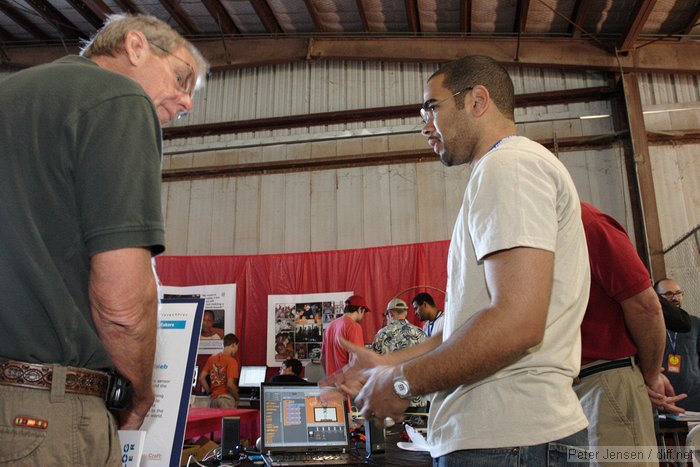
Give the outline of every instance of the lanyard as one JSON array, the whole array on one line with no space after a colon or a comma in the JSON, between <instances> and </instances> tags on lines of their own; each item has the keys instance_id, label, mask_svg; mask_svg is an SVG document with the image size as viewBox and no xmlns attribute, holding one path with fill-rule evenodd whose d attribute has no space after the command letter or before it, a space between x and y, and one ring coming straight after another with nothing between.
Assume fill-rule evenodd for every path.
<instances>
[{"instance_id":1,"label":"lanyard","mask_svg":"<svg viewBox=\"0 0 700 467\"><path fill-rule=\"evenodd\" d=\"M434 325L435 322L442 316L443 312L443 311L440 310L436 315L435 319L428 322L428 337L431 337Z\"/></svg>"},{"instance_id":2,"label":"lanyard","mask_svg":"<svg viewBox=\"0 0 700 467\"><path fill-rule=\"evenodd\" d=\"M667 330L666 332L667 332L669 343L671 347L671 349L674 354L676 353L677 333L678 332L673 332L673 337L671 337L671 333Z\"/></svg>"}]
</instances>

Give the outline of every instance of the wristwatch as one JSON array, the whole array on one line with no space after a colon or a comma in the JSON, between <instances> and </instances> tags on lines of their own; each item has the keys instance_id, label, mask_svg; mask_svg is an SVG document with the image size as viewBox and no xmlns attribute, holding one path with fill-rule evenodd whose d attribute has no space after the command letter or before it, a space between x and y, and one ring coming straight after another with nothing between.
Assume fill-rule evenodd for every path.
<instances>
[{"instance_id":1,"label":"wristwatch","mask_svg":"<svg viewBox=\"0 0 700 467\"><path fill-rule=\"evenodd\" d=\"M393 390L397 396L403 399L408 399L412 397L410 385L406 378L402 374L393 379Z\"/></svg>"}]
</instances>

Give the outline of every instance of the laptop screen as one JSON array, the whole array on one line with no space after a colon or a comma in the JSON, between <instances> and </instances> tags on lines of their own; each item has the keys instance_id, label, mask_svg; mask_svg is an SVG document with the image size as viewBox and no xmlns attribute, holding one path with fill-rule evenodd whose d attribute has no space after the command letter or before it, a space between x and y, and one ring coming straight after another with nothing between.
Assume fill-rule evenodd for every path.
<instances>
[{"instance_id":1,"label":"laptop screen","mask_svg":"<svg viewBox=\"0 0 700 467\"><path fill-rule=\"evenodd\" d=\"M324 388L323 392L318 386L270 385L263 383L261 397L261 440L263 452L284 452L324 450L324 451L341 450L349 445L347 412L344 398L338 393Z\"/></svg>"},{"instance_id":2,"label":"laptop screen","mask_svg":"<svg viewBox=\"0 0 700 467\"><path fill-rule=\"evenodd\" d=\"M265 366L242 366L240 371L240 375L238 385L239 387L243 387L258 388L262 382L264 382L266 377L267 367Z\"/></svg>"}]
</instances>

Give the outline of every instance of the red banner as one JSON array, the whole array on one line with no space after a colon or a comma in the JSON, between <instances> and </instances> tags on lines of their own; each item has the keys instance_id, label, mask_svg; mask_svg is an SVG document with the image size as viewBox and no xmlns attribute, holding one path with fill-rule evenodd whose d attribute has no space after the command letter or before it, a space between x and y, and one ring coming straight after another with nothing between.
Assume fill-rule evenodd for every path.
<instances>
[{"instance_id":1,"label":"red banner","mask_svg":"<svg viewBox=\"0 0 700 467\"><path fill-rule=\"evenodd\" d=\"M303 294L351 291L365 297L371 309L361 323L366 344L372 342L376 333L383 325L384 310L390 299L401 293L400 297L408 303L419 292L428 292L434 297L437 307L443 309L444 294L433 289L446 290L446 261L449 241L434 242L364 249L271 255L241 256L162 256L156 258L158 273L163 284L171 286L187 286L232 283L237 284L236 311L236 333L241 342L239 356L243 365L265 365L268 295ZM416 315L409 313L409 321L417 323Z\"/></svg>"}]
</instances>

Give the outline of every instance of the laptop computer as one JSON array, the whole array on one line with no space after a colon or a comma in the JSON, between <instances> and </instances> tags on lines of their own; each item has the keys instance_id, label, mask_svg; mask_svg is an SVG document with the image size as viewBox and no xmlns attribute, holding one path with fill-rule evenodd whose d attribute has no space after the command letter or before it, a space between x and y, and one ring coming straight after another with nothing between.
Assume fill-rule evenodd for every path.
<instances>
[{"instance_id":1,"label":"laptop computer","mask_svg":"<svg viewBox=\"0 0 700 467\"><path fill-rule=\"evenodd\" d=\"M294 384L278 384L262 383L261 388L261 449L264 461L268 467L311 465L355 465L367 462L355 452L351 452L348 413L346 399L336 392L320 388L316 385Z\"/></svg>"}]
</instances>

